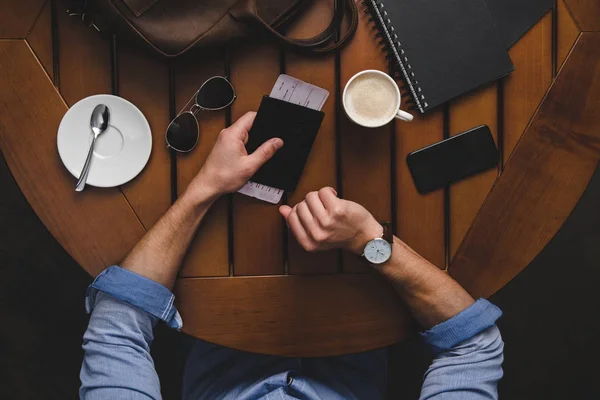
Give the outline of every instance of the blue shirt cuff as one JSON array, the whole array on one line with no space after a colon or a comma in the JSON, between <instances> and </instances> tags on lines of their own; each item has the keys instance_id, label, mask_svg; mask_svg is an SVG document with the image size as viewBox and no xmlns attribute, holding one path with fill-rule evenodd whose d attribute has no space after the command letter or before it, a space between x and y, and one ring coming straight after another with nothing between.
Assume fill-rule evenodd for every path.
<instances>
[{"instance_id":1,"label":"blue shirt cuff","mask_svg":"<svg viewBox=\"0 0 600 400\"><path fill-rule=\"evenodd\" d=\"M182 320L180 315L174 306L174 302L175 296L165 286L128 270L115 266L111 266L98 275L94 281L88 288L86 294L86 309L89 314L93 309L95 304L96 294L99 291L106 293L119 300L144 311L163 321L170 327L179 330L182 328Z\"/></svg>"},{"instance_id":2,"label":"blue shirt cuff","mask_svg":"<svg viewBox=\"0 0 600 400\"><path fill-rule=\"evenodd\" d=\"M452 348L460 343L473 337L488 328L495 325L496 320L501 317L502 313L499 308L484 299L478 299L475 303L452 318L433 327L421 334L425 341L431 346L435 353L438 353Z\"/></svg>"}]
</instances>

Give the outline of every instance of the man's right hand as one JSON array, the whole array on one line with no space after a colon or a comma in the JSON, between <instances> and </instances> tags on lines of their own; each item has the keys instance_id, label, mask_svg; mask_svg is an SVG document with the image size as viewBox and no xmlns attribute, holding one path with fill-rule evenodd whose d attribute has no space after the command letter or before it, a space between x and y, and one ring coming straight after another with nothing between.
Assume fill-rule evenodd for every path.
<instances>
[{"instance_id":1,"label":"man's right hand","mask_svg":"<svg viewBox=\"0 0 600 400\"><path fill-rule=\"evenodd\" d=\"M308 193L305 200L296 205L292 208L288 206L281 206L279 210L286 220L288 226L302 247L309 252L334 248L341 248L361 255L367 242L381 235L383 231L382 227L364 207L356 203L338 198L335 189L326 186L317 192Z\"/></svg>"},{"instance_id":2,"label":"man's right hand","mask_svg":"<svg viewBox=\"0 0 600 400\"><path fill-rule=\"evenodd\" d=\"M221 131L217 140L212 150L202 168L189 186L188 191L191 195L215 197L228 193L235 192L244 186L262 165L268 161L283 144L282 139L274 138L264 143L251 154L247 153L245 146L248 140L249 132L256 116L256 112L248 112L237 120L233 125Z\"/></svg>"}]
</instances>

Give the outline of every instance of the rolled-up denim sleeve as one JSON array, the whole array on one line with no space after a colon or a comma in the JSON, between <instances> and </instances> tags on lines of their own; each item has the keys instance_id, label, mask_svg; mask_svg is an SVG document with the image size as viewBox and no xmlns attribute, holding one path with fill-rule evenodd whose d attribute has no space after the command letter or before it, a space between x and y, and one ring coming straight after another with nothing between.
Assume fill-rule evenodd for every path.
<instances>
[{"instance_id":1,"label":"rolled-up denim sleeve","mask_svg":"<svg viewBox=\"0 0 600 400\"><path fill-rule=\"evenodd\" d=\"M160 385L149 350L153 339L153 328L160 319L173 328L180 329L182 325L181 319L173 304L174 296L166 287L132 272L113 266L101 273L89 287L86 296L86 310L91 313L89 325L84 335L84 358L80 375L81 380L80 397L86 399L126 398L131 399L161 399Z\"/></svg>"},{"instance_id":2,"label":"rolled-up denim sleeve","mask_svg":"<svg viewBox=\"0 0 600 400\"><path fill-rule=\"evenodd\" d=\"M497 385L503 374L502 366L504 345L499 330L495 324L496 320L502 315L501 310L484 299L479 299L471 306L449 320L435 326L421 335L436 353L436 357L426 372L420 398L422 400L434 399L465 400L485 400L498 398Z\"/></svg>"}]
</instances>

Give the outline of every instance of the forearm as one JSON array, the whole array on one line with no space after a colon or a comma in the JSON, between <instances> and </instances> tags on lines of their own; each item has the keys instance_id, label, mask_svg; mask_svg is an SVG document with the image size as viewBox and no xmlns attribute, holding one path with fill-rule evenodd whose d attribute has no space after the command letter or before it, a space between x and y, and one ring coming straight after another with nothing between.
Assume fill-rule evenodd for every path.
<instances>
[{"instance_id":1,"label":"forearm","mask_svg":"<svg viewBox=\"0 0 600 400\"><path fill-rule=\"evenodd\" d=\"M398 238L394 238L391 261L376 268L385 278L389 280L407 305L413 315L424 328L429 328L451 318L470 306L474 303L473 298L455 281L444 272L423 258Z\"/></svg>"},{"instance_id":2,"label":"forearm","mask_svg":"<svg viewBox=\"0 0 600 400\"><path fill-rule=\"evenodd\" d=\"M274 139L264 144L249 156L244 147L256 113L247 113L234 124L220 133L215 146L198 174L192 181L186 191L130 252L122 262L121 267L113 266L103 271L88 288L86 299L86 310L93 313L84 338L84 361L81 372L82 385L81 398L160 398L160 386L149 351L152 338L152 328L157 321L162 320L170 327L181 330L183 322L174 305L173 287L181 264L197 228L213 203L221 194L233 193L243 186L283 143L280 139Z\"/></svg>"},{"instance_id":3,"label":"forearm","mask_svg":"<svg viewBox=\"0 0 600 400\"><path fill-rule=\"evenodd\" d=\"M198 174L191 182L186 191L179 199L133 249L121 264L125 268L172 289L187 249L198 226L208 210L220 195L237 191L251 178L262 165L268 161L283 144L281 139L275 138L266 142L251 154L248 154L245 147L256 113L248 112L229 128L221 131L212 150Z\"/></svg>"},{"instance_id":4,"label":"forearm","mask_svg":"<svg viewBox=\"0 0 600 400\"><path fill-rule=\"evenodd\" d=\"M203 190L196 190L193 194L189 191L184 193L131 251L121 264L122 267L161 284L172 289L187 249L200 223L218 196L207 188Z\"/></svg>"},{"instance_id":5,"label":"forearm","mask_svg":"<svg viewBox=\"0 0 600 400\"><path fill-rule=\"evenodd\" d=\"M427 329L421 335L437 355L427 372L420 399L466 399L489 400L497 398L497 383L502 378L503 343L498 329L494 323L502 315L499 309L485 300L475 301L461 286L444 272L420 256L399 239L394 238L392 259L378 269L393 285L420 324Z\"/></svg>"},{"instance_id":6,"label":"forearm","mask_svg":"<svg viewBox=\"0 0 600 400\"><path fill-rule=\"evenodd\" d=\"M421 334L438 356L428 374L423 398L432 398L442 394L439 398L483 398L466 395L472 393L494 394L495 386L501 375L502 345L495 323L502 311L485 300L475 301L461 286L444 272L420 256L398 238L394 238L390 260L372 267L390 281L416 319L427 330ZM376 250L382 242L372 242L374 238L386 237L381 226L365 208L356 203L338 198L334 188L324 188L316 192L309 193L304 200L293 207L282 206L279 211L286 220L288 226L302 247L309 251L340 248L358 255L375 250L381 255L386 255L386 249ZM494 334L485 336L486 330ZM486 342L493 342L489 347Z\"/></svg>"}]
</instances>

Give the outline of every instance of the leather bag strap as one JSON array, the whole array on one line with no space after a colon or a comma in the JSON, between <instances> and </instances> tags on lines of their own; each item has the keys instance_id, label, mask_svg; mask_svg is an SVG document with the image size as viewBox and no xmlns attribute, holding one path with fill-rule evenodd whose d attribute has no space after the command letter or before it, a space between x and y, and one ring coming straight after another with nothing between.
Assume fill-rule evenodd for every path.
<instances>
[{"instance_id":1,"label":"leather bag strap","mask_svg":"<svg viewBox=\"0 0 600 400\"><path fill-rule=\"evenodd\" d=\"M282 43L287 46L296 49L316 53L325 53L330 52L342 47L349 40L350 40L356 31L358 23L358 10L354 0L334 0L335 4L335 10L334 15L328 27L321 33L311 38L301 39L289 38L274 29L265 21L259 16L256 5L256 0L245 0L238 3L235 7L230 10L230 14L237 20L256 23L265 29ZM350 25L347 32L338 41L330 43L335 36L339 31L346 12L346 8L350 14Z\"/></svg>"}]
</instances>

